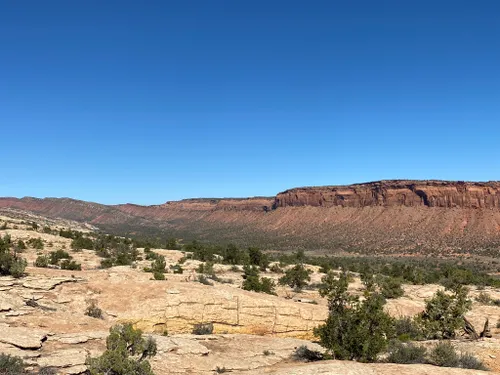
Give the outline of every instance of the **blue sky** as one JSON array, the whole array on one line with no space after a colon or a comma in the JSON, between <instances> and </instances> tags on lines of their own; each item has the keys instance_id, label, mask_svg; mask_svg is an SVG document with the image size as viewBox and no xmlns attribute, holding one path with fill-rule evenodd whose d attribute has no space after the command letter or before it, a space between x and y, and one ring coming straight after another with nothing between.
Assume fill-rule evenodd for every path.
<instances>
[{"instance_id":1,"label":"blue sky","mask_svg":"<svg viewBox=\"0 0 500 375\"><path fill-rule=\"evenodd\" d=\"M342 184L392 178L474 180L500 180L500 2L493 0L471 1L360 1L195 0L175 1L5 1L0 4L0 95L1 165L0 196L64 196L105 203L153 204L182 198L269 195L296 186Z\"/></svg>"}]
</instances>

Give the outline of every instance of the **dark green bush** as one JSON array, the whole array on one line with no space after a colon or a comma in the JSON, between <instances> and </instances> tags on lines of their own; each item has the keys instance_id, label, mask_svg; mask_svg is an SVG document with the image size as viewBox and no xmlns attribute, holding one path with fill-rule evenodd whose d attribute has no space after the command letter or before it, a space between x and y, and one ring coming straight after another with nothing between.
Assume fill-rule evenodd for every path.
<instances>
[{"instance_id":1,"label":"dark green bush","mask_svg":"<svg viewBox=\"0 0 500 375\"><path fill-rule=\"evenodd\" d=\"M70 259L72 258L69 253L61 249L49 253L50 259L50 263L54 265L57 265L61 259Z\"/></svg>"},{"instance_id":2,"label":"dark green bush","mask_svg":"<svg viewBox=\"0 0 500 375\"><path fill-rule=\"evenodd\" d=\"M147 358L154 356L157 351L156 342L150 336L147 340L142 337L142 331L133 328L131 324L113 326L106 341L106 351L99 357L87 359L86 363L89 375L154 375Z\"/></svg>"},{"instance_id":3,"label":"dark green bush","mask_svg":"<svg viewBox=\"0 0 500 375\"><path fill-rule=\"evenodd\" d=\"M85 311L85 315L95 318L99 319L103 319L103 314L102 309L100 309L97 305L96 301L92 300L87 307Z\"/></svg>"},{"instance_id":4,"label":"dark green bush","mask_svg":"<svg viewBox=\"0 0 500 375\"><path fill-rule=\"evenodd\" d=\"M26 268L27 264L26 260L22 259L17 253L11 252L10 248L12 245L11 241L10 236L6 235L2 238L0 238L0 275L10 275L16 278L22 277Z\"/></svg>"},{"instance_id":5,"label":"dark green bush","mask_svg":"<svg viewBox=\"0 0 500 375\"><path fill-rule=\"evenodd\" d=\"M402 317L398 319L394 319L394 328L395 336L401 341L419 340L423 339L423 335L421 327L410 317Z\"/></svg>"},{"instance_id":6,"label":"dark green bush","mask_svg":"<svg viewBox=\"0 0 500 375\"><path fill-rule=\"evenodd\" d=\"M471 302L468 298L468 289L462 286L458 286L452 291L447 293L441 290L437 291L433 298L427 301L425 310L415 319L422 328L424 336L429 339L446 339L455 338L457 329L461 328L464 322L463 318L465 314L471 307Z\"/></svg>"},{"instance_id":7,"label":"dark green bush","mask_svg":"<svg viewBox=\"0 0 500 375\"><path fill-rule=\"evenodd\" d=\"M301 264L297 264L292 268L287 270L284 275L279 280L279 285L287 285L294 289L298 291L302 290L307 284L310 279L310 270L305 269L304 265L300 263Z\"/></svg>"},{"instance_id":8,"label":"dark green bush","mask_svg":"<svg viewBox=\"0 0 500 375\"><path fill-rule=\"evenodd\" d=\"M27 366L21 358L12 356L6 354L0 353L0 375L20 375L26 373L25 369Z\"/></svg>"},{"instance_id":9,"label":"dark green bush","mask_svg":"<svg viewBox=\"0 0 500 375\"><path fill-rule=\"evenodd\" d=\"M245 265L244 270L242 288L245 290L258 292L260 293L275 294L275 285L274 281L268 278L259 278L259 272L256 266Z\"/></svg>"},{"instance_id":10,"label":"dark green bush","mask_svg":"<svg viewBox=\"0 0 500 375\"><path fill-rule=\"evenodd\" d=\"M31 238L27 241L29 245L33 248L38 250L42 250L44 248L44 244L41 238L37 237L39 238Z\"/></svg>"},{"instance_id":11,"label":"dark green bush","mask_svg":"<svg viewBox=\"0 0 500 375\"><path fill-rule=\"evenodd\" d=\"M49 257L45 255L41 255L37 257L34 264L35 267L46 268L49 266Z\"/></svg>"},{"instance_id":12,"label":"dark green bush","mask_svg":"<svg viewBox=\"0 0 500 375\"><path fill-rule=\"evenodd\" d=\"M61 269L68 270L77 270L81 271L81 264L75 262L74 260L65 259L61 261L60 265Z\"/></svg>"},{"instance_id":13,"label":"dark green bush","mask_svg":"<svg viewBox=\"0 0 500 375\"><path fill-rule=\"evenodd\" d=\"M153 276L155 280L165 280L165 276L163 272L161 272L155 271L154 273L153 271Z\"/></svg>"},{"instance_id":14,"label":"dark green bush","mask_svg":"<svg viewBox=\"0 0 500 375\"><path fill-rule=\"evenodd\" d=\"M20 239L17 242L17 249L20 250L25 250L27 247L24 241Z\"/></svg>"},{"instance_id":15,"label":"dark green bush","mask_svg":"<svg viewBox=\"0 0 500 375\"><path fill-rule=\"evenodd\" d=\"M401 279L392 277L383 277L378 283L380 288L380 292L385 298L390 299L396 299L404 295L404 291L402 285Z\"/></svg>"},{"instance_id":16,"label":"dark green bush","mask_svg":"<svg viewBox=\"0 0 500 375\"><path fill-rule=\"evenodd\" d=\"M75 250L80 250L84 249L93 250L94 248L94 243L92 239L81 235L73 239L71 243L71 248Z\"/></svg>"},{"instance_id":17,"label":"dark green bush","mask_svg":"<svg viewBox=\"0 0 500 375\"><path fill-rule=\"evenodd\" d=\"M394 336L392 319L384 310L385 298L372 290L367 289L364 294L365 299L361 302L358 297L351 296L348 292L348 275L345 271L337 277L333 272L329 272L322 280L324 285L320 290L321 296L328 298L329 315L324 325L317 327L314 332L320 339L321 345L327 349L335 359L344 359L357 360L365 362L372 362L376 360L378 354L387 348L387 339Z\"/></svg>"},{"instance_id":18,"label":"dark green bush","mask_svg":"<svg viewBox=\"0 0 500 375\"><path fill-rule=\"evenodd\" d=\"M184 271L182 267L178 264L174 265L171 265L170 268L174 274L183 274L183 270Z\"/></svg>"},{"instance_id":19,"label":"dark green bush","mask_svg":"<svg viewBox=\"0 0 500 375\"><path fill-rule=\"evenodd\" d=\"M208 335L213 333L214 328L213 323L197 323L199 324L195 324L193 328L192 333L196 335Z\"/></svg>"}]
</instances>

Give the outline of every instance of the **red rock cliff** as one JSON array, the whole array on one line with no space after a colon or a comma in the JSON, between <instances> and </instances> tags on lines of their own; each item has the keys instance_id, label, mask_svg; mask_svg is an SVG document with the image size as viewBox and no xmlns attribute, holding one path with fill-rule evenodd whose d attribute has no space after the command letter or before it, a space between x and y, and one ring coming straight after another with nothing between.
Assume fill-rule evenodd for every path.
<instances>
[{"instance_id":1,"label":"red rock cliff","mask_svg":"<svg viewBox=\"0 0 500 375\"><path fill-rule=\"evenodd\" d=\"M274 207L301 206L332 207L336 206L351 207L384 206L388 207L395 206L416 206L439 207L479 208L500 209L500 182L463 182L429 181L392 180L342 186L307 187L291 189L278 194L275 200Z\"/></svg>"}]
</instances>

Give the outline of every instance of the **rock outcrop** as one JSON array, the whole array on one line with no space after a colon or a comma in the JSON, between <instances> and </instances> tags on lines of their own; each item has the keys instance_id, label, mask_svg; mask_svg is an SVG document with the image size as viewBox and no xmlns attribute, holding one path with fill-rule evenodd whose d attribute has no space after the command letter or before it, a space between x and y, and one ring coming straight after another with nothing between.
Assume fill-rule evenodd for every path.
<instances>
[{"instance_id":1,"label":"rock outcrop","mask_svg":"<svg viewBox=\"0 0 500 375\"><path fill-rule=\"evenodd\" d=\"M297 188L288 190L277 195L275 200L274 207L302 206L329 207L339 206L343 207L394 206L404 206L411 207L420 206L454 208L471 208L500 209L500 182L489 182L483 183L469 182L425 181L393 180L343 186L330 186Z\"/></svg>"}]
</instances>

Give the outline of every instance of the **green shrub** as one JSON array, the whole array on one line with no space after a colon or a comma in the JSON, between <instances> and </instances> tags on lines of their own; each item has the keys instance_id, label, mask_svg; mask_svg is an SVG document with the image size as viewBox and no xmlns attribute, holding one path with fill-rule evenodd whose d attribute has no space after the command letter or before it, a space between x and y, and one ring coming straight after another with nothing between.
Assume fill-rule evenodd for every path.
<instances>
[{"instance_id":1,"label":"green shrub","mask_svg":"<svg viewBox=\"0 0 500 375\"><path fill-rule=\"evenodd\" d=\"M26 373L25 369L27 366L21 358L12 356L6 354L0 353L0 375L20 375Z\"/></svg>"},{"instance_id":2,"label":"green shrub","mask_svg":"<svg viewBox=\"0 0 500 375\"><path fill-rule=\"evenodd\" d=\"M192 333L196 335L208 335L213 333L214 328L213 323L197 323L199 324L195 324L193 328Z\"/></svg>"},{"instance_id":3,"label":"green shrub","mask_svg":"<svg viewBox=\"0 0 500 375\"><path fill-rule=\"evenodd\" d=\"M402 283L400 279L392 277L383 277L379 282L380 292L385 298L390 299L396 299L404 295L404 291L402 287Z\"/></svg>"},{"instance_id":4,"label":"green shrub","mask_svg":"<svg viewBox=\"0 0 500 375\"><path fill-rule=\"evenodd\" d=\"M256 266L245 265L244 270L242 288L245 290L258 292L260 293L275 294L275 284L273 280L265 277L259 279L259 272Z\"/></svg>"},{"instance_id":5,"label":"green shrub","mask_svg":"<svg viewBox=\"0 0 500 375\"><path fill-rule=\"evenodd\" d=\"M323 360L324 358L323 354L317 351L316 351L309 349L306 345L302 345L298 347L297 347L292 357L296 360L310 362Z\"/></svg>"},{"instance_id":6,"label":"green shrub","mask_svg":"<svg viewBox=\"0 0 500 375\"><path fill-rule=\"evenodd\" d=\"M49 266L49 257L45 255L41 255L37 257L34 264L35 267L46 268Z\"/></svg>"},{"instance_id":7,"label":"green shrub","mask_svg":"<svg viewBox=\"0 0 500 375\"><path fill-rule=\"evenodd\" d=\"M401 341L419 340L423 339L423 334L421 328L412 318L408 317L402 317L398 319L394 319L394 326L395 336Z\"/></svg>"},{"instance_id":8,"label":"green shrub","mask_svg":"<svg viewBox=\"0 0 500 375\"><path fill-rule=\"evenodd\" d=\"M25 250L27 247L24 241L20 239L17 242L17 249L20 250Z\"/></svg>"},{"instance_id":9,"label":"green shrub","mask_svg":"<svg viewBox=\"0 0 500 375\"><path fill-rule=\"evenodd\" d=\"M461 328L464 322L463 318L465 314L471 307L471 302L468 298L468 291L464 286L459 286L450 293L446 293L441 290L437 291L435 295L431 299L426 302L426 308L416 319L421 326L425 337L429 339L446 339L455 338L457 329Z\"/></svg>"},{"instance_id":10,"label":"green shrub","mask_svg":"<svg viewBox=\"0 0 500 375\"><path fill-rule=\"evenodd\" d=\"M69 253L61 249L58 249L60 250L50 252L49 254L50 258L50 263L54 265L57 265L61 259L70 259L72 258Z\"/></svg>"},{"instance_id":11,"label":"green shrub","mask_svg":"<svg viewBox=\"0 0 500 375\"><path fill-rule=\"evenodd\" d=\"M12 262L9 269L9 272L12 277L17 278L23 277L25 273L25 269L27 266L27 261L24 259L19 258L15 258Z\"/></svg>"},{"instance_id":12,"label":"green shrub","mask_svg":"<svg viewBox=\"0 0 500 375\"><path fill-rule=\"evenodd\" d=\"M463 353L460 355L459 362L459 368L470 369L487 371L488 369L481 361L469 353Z\"/></svg>"},{"instance_id":13,"label":"green shrub","mask_svg":"<svg viewBox=\"0 0 500 375\"><path fill-rule=\"evenodd\" d=\"M106 341L106 350L100 357L92 358L88 358L86 362L88 374L93 375L104 375L108 374L121 375L154 375L149 362L147 358L154 356L157 351L156 342L150 336L147 340L142 337L142 331L133 328L131 324L113 326Z\"/></svg>"},{"instance_id":14,"label":"green shrub","mask_svg":"<svg viewBox=\"0 0 500 375\"><path fill-rule=\"evenodd\" d=\"M100 265L100 267L104 269L109 268L110 268L113 266L113 262L112 259L108 259L110 258L101 260Z\"/></svg>"},{"instance_id":15,"label":"green shrub","mask_svg":"<svg viewBox=\"0 0 500 375\"><path fill-rule=\"evenodd\" d=\"M81 271L81 264L75 262L74 260L65 259L61 261L60 265L61 269L68 270L77 270Z\"/></svg>"},{"instance_id":16,"label":"green shrub","mask_svg":"<svg viewBox=\"0 0 500 375\"><path fill-rule=\"evenodd\" d=\"M366 290L364 294L365 299L361 302L358 297L351 296L348 292L348 274L344 272L340 274L338 279L332 271L321 279L324 285L320 290L320 296L328 298L329 315L324 325L318 327L313 331L319 336L321 345L327 349L335 359L344 359L357 360L365 362L372 362L376 360L378 355L387 347L387 338L394 335L391 316L384 312L385 298L372 290Z\"/></svg>"},{"instance_id":17,"label":"green shrub","mask_svg":"<svg viewBox=\"0 0 500 375\"><path fill-rule=\"evenodd\" d=\"M249 247L248 250L249 264L252 265L256 266L260 268L260 270L264 271L268 268L269 264L269 257L259 249L254 247Z\"/></svg>"},{"instance_id":18,"label":"green shrub","mask_svg":"<svg viewBox=\"0 0 500 375\"><path fill-rule=\"evenodd\" d=\"M215 275L215 272L213 266L215 265L211 262L207 262L205 263L200 263L197 269L197 272L201 274L210 275Z\"/></svg>"},{"instance_id":19,"label":"green shrub","mask_svg":"<svg viewBox=\"0 0 500 375\"><path fill-rule=\"evenodd\" d=\"M404 344L398 341L394 341L389 348L389 353L387 358L387 362L393 363L404 364L415 364L426 363L426 356L427 352L426 348L422 346L418 346L411 343Z\"/></svg>"},{"instance_id":20,"label":"green shrub","mask_svg":"<svg viewBox=\"0 0 500 375\"><path fill-rule=\"evenodd\" d=\"M294 267L286 271L284 276L279 279L279 285L287 285L294 289L298 291L302 290L307 284L308 281L310 281L310 271L305 269L304 264L296 264Z\"/></svg>"},{"instance_id":21,"label":"green shrub","mask_svg":"<svg viewBox=\"0 0 500 375\"><path fill-rule=\"evenodd\" d=\"M85 311L85 315L95 318L99 319L103 319L103 311L97 305L96 301L92 300L87 307Z\"/></svg>"},{"instance_id":22,"label":"green shrub","mask_svg":"<svg viewBox=\"0 0 500 375\"><path fill-rule=\"evenodd\" d=\"M164 273L156 271L154 273L153 271L153 276L155 280L165 280L165 276Z\"/></svg>"},{"instance_id":23,"label":"green shrub","mask_svg":"<svg viewBox=\"0 0 500 375\"><path fill-rule=\"evenodd\" d=\"M184 271L182 267L178 264L174 265L171 265L170 268L174 274L183 274L183 270Z\"/></svg>"},{"instance_id":24,"label":"green shrub","mask_svg":"<svg viewBox=\"0 0 500 375\"><path fill-rule=\"evenodd\" d=\"M439 342L431 351L429 357L431 363L437 366L448 367L459 367L459 356L452 345L448 342Z\"/></svg>"},{"instance_id":25,"label":"green shrub","mask_svg":"<svg viewBox=\"0 0 500 375\"><path fill-rule=\"evenodd\" d=\"M158 255L156 259L151 263L151 269L153 273L164 273L166 270L166 261L164 256Z\"/></svg>"},{"instance_id":26,"label":"green shrub","mask_svg":"<svg viewBox=\"0 0 500 375\"><path fill-rule=\"evenodd\" d=\"M40 250L41 250L44 248L44 244L41 238L37 237L39 238L31 238L28 240L28 244L35 249Z\"/></svg>"},{"instance_id":27,"label":"green shrub","mask_svg":"<svg viewBox=\"0 0 500 375\"><path fill-rule=\"evenodd\" d=\"M84 237L80 235L73 239L71 243L71 248L75 250L80 250L84 249L93 250L94 248L94 243L92 239L87 237Z\"/></svg>"},{"instance_id":28,"label":"green shrub","mask_svg":"<svg viewBox=\"0 0 500 375\"><path fill-rule=\"evenodd\" d=\"M10 253L8 250L4 251L0 250L0 275L10 275L16 278L23 277L25 269L27 265L27 262L16 254Z\"/></svg>"}]
</instances>

